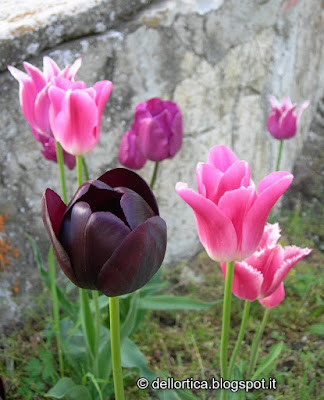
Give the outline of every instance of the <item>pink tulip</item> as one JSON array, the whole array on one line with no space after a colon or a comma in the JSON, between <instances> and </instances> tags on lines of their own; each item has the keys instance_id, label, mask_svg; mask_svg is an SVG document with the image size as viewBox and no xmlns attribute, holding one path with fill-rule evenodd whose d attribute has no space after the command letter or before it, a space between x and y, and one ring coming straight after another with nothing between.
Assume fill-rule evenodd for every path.
<instances>
[{"instance_id":1,"label":"pink tulip","mask_svg":"<svg viewBox=\"0 0 324 400\"><path fill-rule=\"evenodd\" d=\"M232 151L225 146L220 145L212 148L209 154L207 163L199 163L196 170L198 193L188 188L186 183L180 182L176 183L176 191L193 209L197 225L199 238L211 258L216 261L240 261L251 255L258 247L261 241L266 221L272 207L292 182L293 175L287 172L274 172L262 179L258 185L257 191L253 182L250 178L250 168L247 162L238 160Z\"/></svg>"},{"instance_id":2,"label":"pink tulip","mask_svg":"<svg viewBox=\"0 0 324 400\"><path fill-rule=\"evenodd\" d=\"M32 128L32 133L36 140L40 142L43 146L42 153L46 159L57 162L56 155L55 143L49 121L49 113L50 101L48 95L48 91L49 87L52 83L52 78L57 77L61 77L73 82L81 66L81 58L77 59L72 66L67 66L62 71L50 57L45 56L43 59L43 72L34 66L26 62L23 63L25 69L27 74L9 65L8 68L13 77L19 81L20 104L25 117ZM75 157L63 151L64 161L69 168L73 169L75 165Z\"/></svg>"},{"instance_id":3,"label":"pink tulip","mask_svg":"<svg viewBox=\"0 0 324 400\"><path fill-rule=\"evenodd\" d=\"M64 150L73 155L82 155L91 151L98 144L103 109L112 89L112 83L109 81L99 81L93 87L87 88L84 82L72 82L65 78L55 77L48 91L51 104L49 110L50 124L54 137L61 145Z\"/></svg>"},{"instance_id":4,"label":"pink tulip","mask_svg":"<svg viewBox=\"0 0 324 400\"><path fill-rule=\"evenodd\" d=\"M119 160L121 164L129 168L139 169L145 164L146 160L161 161L167 158L171 158L181 149L183 132L182 116L179 108L176 103L169 101L163 101L158 98L152 98L146 102L137 104L134 115L134 121L130 130L126 132L122 140L119 151Z\"/></svg>"},{"instance_id":5,"label":"pink tulip","mask_svg":"<svg viewBox=\"0 0 324 400\"><path fill-rule=\"evenodd\" d=\"M297 131L297 125L300 117L303 111L307 108L310 103L309 99L303 103L300 108L296 116L294 111L298 104L293 104L288 96L284 98L281 103L273 96L270 96L271 110L267 122L267 126L268 130L273 137L280 140L287 139L294 137Z\"/></svg>"},{"instance_id":6,"label":"pink tulip","mask_svg":"<svg viewBox=\"0 0 324 400\"><path fill-rule=\"evenodd\" d=\"M269 308L276 307L284 299L285 295L283 281L288 272L302 259L309 254L313 250L307 248L303 249L295 246L291 246L283 247L277 244L280 237L280 229L278 224L267 224L259 247L255 253L250 257L240 262L235 262L232 293L239 298L251 301L259 300L262 305ZM222 262L221 266L224 276L226 276L226 263Z\"/></svg>"},{"instance_id":7,"label":"pink tulip","mask_svg":"<svg viewBox=\"0 0 324 400\"><path fill-rule=\"evenodd\" d=\"M45 56L43 59L43 72L34 66L25 61L23 64L27 74L9 65L8 68L13 77L18 80L19 84L20 104L25 117L32 128L38 133L43 135L52 136L48 115L48 112L50 104L48 96L48 89L51 83L52 77L60 76L69 80L73 81L81 65L81 58L77 59L71 67L67 66L64 70L61 71L55 62L49 57Z\"/></svg>"}]
</instances>

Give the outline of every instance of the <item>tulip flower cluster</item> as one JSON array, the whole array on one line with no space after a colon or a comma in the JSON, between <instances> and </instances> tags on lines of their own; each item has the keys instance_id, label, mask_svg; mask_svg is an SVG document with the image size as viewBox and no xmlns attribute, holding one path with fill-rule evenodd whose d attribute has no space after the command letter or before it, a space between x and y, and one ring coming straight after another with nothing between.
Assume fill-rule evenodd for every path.
<instances>
[{"instance_id":1,"label":"tulip flower cluster","mask_svg":"<svg viewBox=\"0 0 324 400\"><path fill-rule=\"evenodd\" d=\"M56 161L55 139L63 146L64 163L71 169L75 166L75 156L84 154L91 151L98 142L101 117L105 103L109 97L113 84L109 81L98 82L91 88L87 88L84 82L74 82L81 65L80 58L70 67L60 70L56 63L49 57L43 57L43 72L25 61L23 64L27 74L11 66L8 67L9 71L19 83L20 91L20 103L23 112L32 129L32 134L43 146L42 154L49 160Z\"/></svg>"},{"instance_id":2,"label":"tulip flower cluster","mask_svg":"<svg viewBox=\"0 0 324 400\"><path fill-rule=\"evenodd\" d=\"M179 108L176 103L169 101L163 101L158 98L153 98L144 103L139 103L136 107L134 115L134 121L130 129L124 135L122 139L119 151L119 162L126 167L134 169L139 169L143 167L147 160L156 161L161 161L167 158L171 158L181 149L183 132L182 116Z\"/></svg>"}]
</instances>

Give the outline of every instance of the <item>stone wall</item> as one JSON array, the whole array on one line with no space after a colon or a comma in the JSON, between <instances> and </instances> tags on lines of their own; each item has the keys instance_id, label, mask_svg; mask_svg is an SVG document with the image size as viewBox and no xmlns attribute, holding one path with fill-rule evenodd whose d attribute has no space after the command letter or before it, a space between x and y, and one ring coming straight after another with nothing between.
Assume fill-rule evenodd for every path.
<instances>
[{"instance_id":1,"label":"stone wall","mask_svg":"<svg viewBox=\"0 0 324 400\"><path fill-rule=\"evenodd\" d=\"M291 171L311 122L317 101L324 91L323 67L324 63L323 40L324 36L323 13L323 2L316 0L299 0L295 6L285 9L283 0L236 0L120 1L89 1L86 7L67 9L65 0L57 4L62 6L60 13L56 8L50 18L40 18L41 10L28 13L34 17L26 21L22 10L19 18L8 18L0 30L0 111L1 118L0 131L0 212L9 214L2 233L21 254L18 258L11 257L11 263L0 274L0 320L4 324L21 311L24 297L40 287L37 269L25 231L36 239L45 257L49 246L40 215L41 198L46 186L60 192L57 165L45 160L40 153L40 146L34 139L20 109L18 97L18 85L5 68L8 63L20 68L23 58L41 68L43 55L49 55L62 67L81 56L83 60L78 78L91 85L97 80L108 79L115 85L104 112L99 145L86 157L91 177L95 178L108 169L118 166L118 149L122 135L130 126L136 104L155 96L178 102L183 113L184 123L184 136L183 147L173 160L164 161L161 166L155 190L161 213L168 223L169 238L166 264L194 255L200 248L192 211L174 191L175 183L180 180L195 188L195 169L197 162L206 160L209 149L215 144L224 144L232 148L239 158L249 161L255 182L274 169L279 143L270 137L266 130L266 119L270 108L268 95L272 94L279 98L289 94L295 103L311 98L312 105L304 112L296 139L286 142L282 162L282 169ZM67 171L68 190L71 197L76 188L75 171ZM140 174L149 181L154 163L148 163ZM19 286L20 297L13 290L15 284Z\"/></svg>"}]
</instances>

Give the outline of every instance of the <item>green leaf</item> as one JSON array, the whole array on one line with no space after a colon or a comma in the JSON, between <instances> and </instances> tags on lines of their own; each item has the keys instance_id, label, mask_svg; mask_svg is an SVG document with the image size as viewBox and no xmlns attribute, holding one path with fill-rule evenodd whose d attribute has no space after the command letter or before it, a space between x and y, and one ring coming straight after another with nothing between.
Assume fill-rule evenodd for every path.
<instances>
[{"instance_id":1,"label":"green leaf","mask_svg":"<svg viewBox=\"0 0 324 400\"><path fill-rule=\"evenodd\" d=\"M93 358L95 357L95 334L94 319L91 312L89 304L88 292L84 289L80 289L81 301L81 323L85 338L88 349Z\"/></svg>"},{"instance_id":2,"label":"green leaf","mask_svg":"<svg viewBox=\"0 0 324 400\"><path fill-rule=\"evenodd\" d=\"M42 365L39 359L32 357L24 368L26 372L28 372L31 377L37 377L41 376L42 370Z\"/></svg>"},{"instance_id":3,"label":"green leaf","mask_svg":"<svg viewBox=\"0 0 324 400\"><path fill-rule=\"evenodd\" d=\"M135 326L137 318L137 314L139 298L139 294L140 293L136 292L132 294L130 306L126 317L121 326L120 331L120 341L123 342L123 340L127 337L131 336Z\"/></svg>"},{"instance_id":4,"label":"green leaf","mask_svg":"<svg viewBox=\"0 0 324 400\"><path fill-rule=\"evenodd\" d=\"M257 380L261 375L264 370L271 366L271 365L281 352L283 346L283 342L281 342L271 347L271 349L269 355L263 360L253 376L251 380Z\"/></svg>"},{"instance_id":5,"label":"green leaf","mask_svg":"<svg viewBox=\"0 0 324 400\"><path fill-rule=\"evenodd\" d=\"M309 332L315 335L322 337L324 336L324 324L322 323L318 323L320 324L314 324L309 327Z\"/></svg>"},{"instance_id":6,"label":"green leaf","mask_svg":"<svg viewBox=\"0 0 324 400\"><path fill-rule=\"evenodd\" d=\"M208 308L222 301L222 300L211 302L203 302L199 300L195 300L184 296L178 296L160 295L158 296L149 296L142 298L140 298L138 306L139 309L152 310L200 310Z\"/></svg>"},{"instance_id":7,"label":"green leaf","mask_svg":"<svg viewBox=\"0 0 324 400\"><path fill-rule=\"evenodd\" d=\"M87 388L81 385L77 385L69 378L61 378L57 383L45 396L57 399L72 400L92 400L89 392Z\"/></svg>"},{"instance_id":8,"label":"green leaf","mask_svg":"<svg viewBox=\"0 0 324 400\"><path fill-rule=\"evenodd\" d=\"M48 393L44 396L49 397L50 397L58 399L62 399L69 390L76 386L74 382L69 378L66 378L66 377L59 380L54 387L50 389Z\"/></svg>"}]
</instances>

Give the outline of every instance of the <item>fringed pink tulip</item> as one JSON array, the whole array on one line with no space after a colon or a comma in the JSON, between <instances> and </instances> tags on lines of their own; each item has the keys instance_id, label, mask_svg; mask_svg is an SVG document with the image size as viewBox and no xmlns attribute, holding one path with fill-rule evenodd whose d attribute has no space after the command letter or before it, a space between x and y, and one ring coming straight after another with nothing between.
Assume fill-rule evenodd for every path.
<instances>
[{"instance_id":1,"label":"fringed pink tulip","mask_svg":"<svg viewBox=\"0 0 324 400\"><path fill-rule=\"evenodd\" d=\"M85 154L91 151L98 143L103 109L112 89L112 83L109 81L99 81L93 87L87 88L84 82L72 82L66 79L57 77L53 79L53 84L49 89L49 96L51 103L49 111L51 129L55 138L61 145L64 150L71 154L77 156Z\"/></svg>"},{"instance_id":2,"label":"fringed pink tulip","mask_svg":"<svg viewBox=\"0 0 324 400\"><path fill-rule=\"evenodd\" d=\"M277 243L280 237L280 229L278 224L267 224L259 247L255 253L250 257L240 262L235 262L232 293L239 298L251 301L259 300L262 305L269 308L276 307L284 299L285 295L283 281L288 272L302 259L309 254L313 250L307 248L303 249L295 246L291 246L283 247ZM224 276L226 276L226 263L222 262L221 266Z\"/></svg>"},{"instance_id":3,"label":"fringed pink tulip","mask_svg":"<svg viewBox=\"0 0 324 400\"><path fill-rule=\"evenodd\" d=\"M287 172L274 172L262 179L256 188L250 177L250 168L247 162L238 160L232 151L225 146L215 146L210 151L207 163L199 163L196 170L198 193L188 188L187 183L177 182L176 191L193 209L197 225L199 238L211 258L216 261L239 261L251 256L259 246L270 210L292 182L293 175Z\"/></svg>"},{"instance_id":4,"label":"fringed pink tulip","mask_svg":"<svg viewBox=\"0 0 324 400\"><path fill-rule=\"evenodd\" d=\"M158 98L152 98L146 102L137 104L135 111L133 123L130 130L126 132L122 140L119 152L119 160L121 164L129 168L138 169L145 165L146 160L157 161L161 161L167 158L171 158L180 150L182 143L183 131L182 116L179 108L177 104L171 101L163 101Z\"/></svg>"},{"instance_id":5,"label":"fringed pink tulip","mask_svg":"<svg viewBox=\"0 0 324 400\"><path fill-rule=\"evenodd\" d=\"M289 97L284 97L281 103L272 95L270 98L271 107L271 111L268 118L267 122L267 126L268 130L273 137L280 140L292 138L296 135L298 122L301 115L304 110L309 106L310 102L309 100L305 101L301 106L296 115L294 112L298 104L292 104L292 103Z\"/></svg>"}]
</instances>

